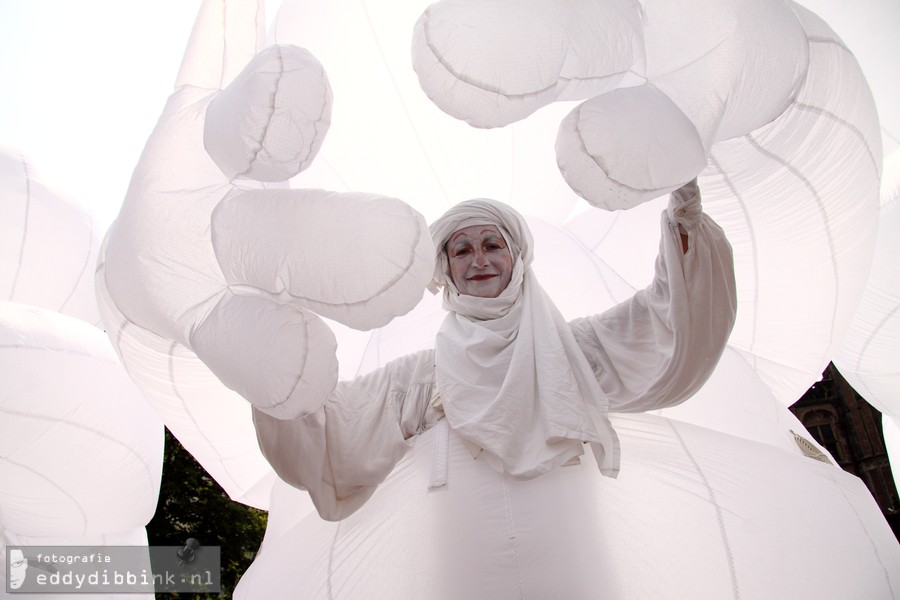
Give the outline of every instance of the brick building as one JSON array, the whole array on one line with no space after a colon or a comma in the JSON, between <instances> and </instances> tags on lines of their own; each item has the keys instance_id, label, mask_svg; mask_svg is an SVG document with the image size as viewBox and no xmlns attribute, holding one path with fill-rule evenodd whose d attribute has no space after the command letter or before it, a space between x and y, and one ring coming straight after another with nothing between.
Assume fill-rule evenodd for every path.
<instances>
[{"instance_id":1,"label":"brick building","mask_svg":"<svg viewBox=\"0 0 900 600\"><path fill-rule=\"evenodd\" d=\"M860 477L872 494L896 535L900 541L900 501L886 451L882 429L882 414L872 407L854 391L833 365L829 364L823 375L822 380L813 385L790 409L819 443L826 448L844 470Z\"/></svg>"}]
</instances>

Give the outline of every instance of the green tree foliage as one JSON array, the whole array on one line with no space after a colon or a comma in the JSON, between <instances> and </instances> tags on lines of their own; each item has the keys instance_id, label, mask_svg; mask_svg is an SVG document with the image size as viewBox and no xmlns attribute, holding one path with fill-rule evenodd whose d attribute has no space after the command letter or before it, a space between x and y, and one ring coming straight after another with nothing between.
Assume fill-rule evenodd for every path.
<instances>
[{"instance_id":1,"label":"green tree foliage","mask_svg":"<svg viewBox=\"0 0 900 600\"><path fill-rule=\"evenodd\" d=\"M221 571L222 597L231 598L234 587L255 556L265 532L267 513L232 501L224 491L166 429L164 461L159 501L155 515L147 526L149 545L154 546L183 546L188 538L195 538L204 546L221 546ZM197 594L157 594L160 599L199 600L208 596Z\"/></svg>"}]
</instances>

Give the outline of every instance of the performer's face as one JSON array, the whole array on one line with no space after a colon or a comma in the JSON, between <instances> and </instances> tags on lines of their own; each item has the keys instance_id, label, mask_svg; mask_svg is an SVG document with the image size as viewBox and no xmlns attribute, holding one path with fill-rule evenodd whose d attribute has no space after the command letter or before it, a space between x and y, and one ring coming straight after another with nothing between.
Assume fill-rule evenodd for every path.
<instances>
[{"instance_id":1,"label":"performer's face","mask_svg":"<svg viewBox=\"0 0 900 600\"><path fill-rule=\"evenodd\" d=\"M452 280L461 294L489 298L497 297L509 284L511 277L513 260L505 240L495 225L475 225L458 230L451 235L446 246Z\"/></svg>"}]
</instances>

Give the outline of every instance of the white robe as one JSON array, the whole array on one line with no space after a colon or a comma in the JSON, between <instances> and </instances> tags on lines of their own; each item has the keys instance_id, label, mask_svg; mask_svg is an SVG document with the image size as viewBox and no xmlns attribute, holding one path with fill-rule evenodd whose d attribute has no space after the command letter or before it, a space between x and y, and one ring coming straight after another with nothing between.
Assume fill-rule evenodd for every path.
<instances>
[{"instance_id":1,"label":"white robe","mask_svg":"<svg viewBox=\"0 0 900 600\"><path fill-rule=\"evenodd\" d=\"M609 412L643 412L675 405L689 398L702 386L717 364L734 323L736 300L731 249L721 229L707 216L678 214L677 206L663 213L660 249L653 282L629 300L601 314L570 321L573 333L609 402ZM426 350L397 359L369 374L340 384L320 408L301 418L281 421L254 409L254 421L262 451L282 479L296 487L308 490L321 517L330 520L343 519L364 504L407 452L418 435L432 427L443 416L430 405L434 394L434 351ZM682 251L679 223L689 235L689 252Z\"/></svg>"}]
</instances>

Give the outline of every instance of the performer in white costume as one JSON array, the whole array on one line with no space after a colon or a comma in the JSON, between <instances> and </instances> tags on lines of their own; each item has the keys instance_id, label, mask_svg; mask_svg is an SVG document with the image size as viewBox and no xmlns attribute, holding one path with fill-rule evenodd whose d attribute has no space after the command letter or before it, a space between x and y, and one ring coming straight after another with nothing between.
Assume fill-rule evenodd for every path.
<instances>
[{"instance_id":1,"label":"performer in white costume","mask_svg":"<svg viewBox=\"0 0 900 600\"><path fill-rule=\"evenodd\" d=\"M294 486L308 490L321 517L339 521L361 507L391 472L418 435L445 419L451 435L458 436L477 460L512 478L526 480L579 461L585 444L589 444L602 474L616 476L619 468L619 444L607 412L641 412L678 404L696 392L712 372L724 348L735 320L736 298L731 249L721 229L702 210L696 181L672 193L669 206L662 216L662 240L653 283L626 302L604 313L565 322L530 270L534 252L531 234L523 217L507 205L491 200L471 200L455 206L430 227L437 254L433 291L443 288L443 303L449 312L436 337L435 348L402 357L367 375L340 384L320 408L297 419L280 420L254 409L254 420L261 448L280 477Z\"/></svg>"}]
</instances>

